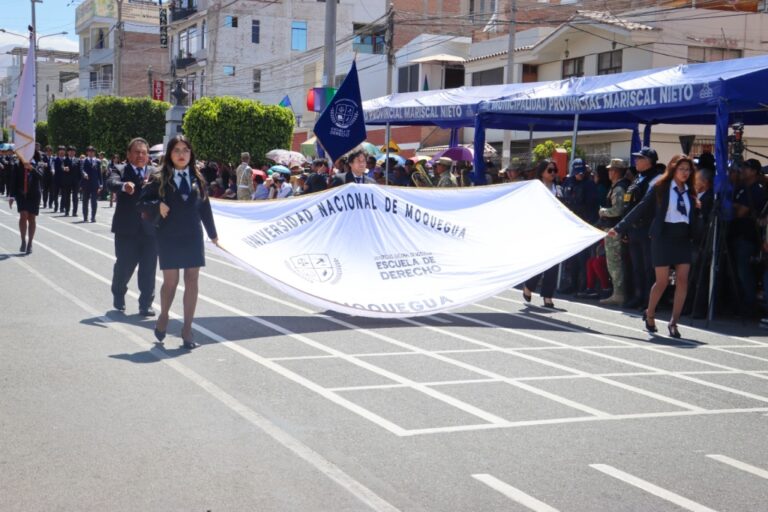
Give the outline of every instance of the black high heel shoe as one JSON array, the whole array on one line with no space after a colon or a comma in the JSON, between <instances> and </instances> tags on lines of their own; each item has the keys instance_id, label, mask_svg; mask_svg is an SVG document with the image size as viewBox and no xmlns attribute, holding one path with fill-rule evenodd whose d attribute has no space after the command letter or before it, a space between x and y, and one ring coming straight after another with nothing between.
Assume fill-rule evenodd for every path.
<instances>
[{"instance_id":1,"label":"black high heel shoe","mask_svg":"<svg viewBox=\"0 0 768 512\"><path fill-rule=\"evenodd\" d=\"M154 332L154 334L158 342L158 343L162 344L165 337L166 337L166 333L165 331L161 331L155 327Z\"/></svg>"},{"instance_id":2,"label":"black high heel shoe","mask_svg":"<svg viewBox=\"0 0 768 512\"><path fill-rule=\"evenodd\" d=\"M532 293L530 294L526 294L525 292L525 288L524 288L522 293L524 300L528 303L530 303L532 300Z\"/></svg>"},{"instance_id":3,"label":"black high heel shoe","mask_svg":"<svg viewBox=\"0 0 768 512\"><path fill-rule=\"evenodd\" d=\"M669 335L674 338L678 339L681 338L681 335L677 328L677 325L674 323L669 323L668 325Z\"/></svg>"},{"instance_id":4,"label":"black high heel shoe","mask_svg":"<svg viewBox=\"0 0 768 512\"><path fill-rule=\"evenodd\" d=\"M643 321L644 321L646 330L651 333L656 333L658 330L655 324L655 323L650 325L649 320L654 320L654 318L647 315L647 310L645 310L642 317Z\"/></svg>"},{"instance_id":5,"label":"black high heel shoe","mask_svg":"<svg viewBox=\"0 0 768 512\"><path fill-rule=\"evenodd\" d=\"M185 339L182 334L183 345L182 343L182 348L189 350L191 350L198 347L199 345L195 342L193 340L192 336L190 335L189 339Z\"/></svg>"}]
</instances>

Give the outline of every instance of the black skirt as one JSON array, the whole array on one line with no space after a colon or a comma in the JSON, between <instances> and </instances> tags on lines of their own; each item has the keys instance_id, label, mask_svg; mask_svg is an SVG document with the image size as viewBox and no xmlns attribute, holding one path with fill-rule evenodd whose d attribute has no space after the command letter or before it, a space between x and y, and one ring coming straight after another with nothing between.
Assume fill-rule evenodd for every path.
<instances>
[{"instance_id":1,"label":"black skirt","mask_svg":"<svg viewBox=\"0 0 768 512\"><path fill-rule=\"evenodd\" d=\"M663 226L662 236L651 239L651 257L653 266L657 267L670 266L680 264L690 264L692 259L693 245L690 233L690 227L688 223L669 223L665 222Z\"/></svg>"},{"instance_id":2,"label":"black skirt","mask_svg":"<svg viewBox=\"0 0 768 512\"><path fill-rule=\"evenodd\" d=\"M199 234L188 236L170 236L159 233L157 236L157 242L160 270L174 269L195 268L205 266L205 255L202 229Z\"/></svg>"},{"instance_id":3,"label":"black skirt","mask_svg":"<svg viewBox=\"0 0 768 512\"><path fill-rule=\"evenodd\" d=\"M39 215L40 202L41 198L35 194L25 197L21 197L16 200L17 206L17 210L20 214L23 211L36 216Z\"/></svg>"}]
</instances>

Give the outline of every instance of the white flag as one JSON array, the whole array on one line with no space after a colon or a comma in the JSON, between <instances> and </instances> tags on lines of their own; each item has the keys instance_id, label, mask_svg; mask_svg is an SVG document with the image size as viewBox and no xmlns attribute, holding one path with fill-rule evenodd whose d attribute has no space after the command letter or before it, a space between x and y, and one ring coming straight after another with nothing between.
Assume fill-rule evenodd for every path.
<instances>
[{"instance_id":1,"label":"white flag","mask_svg":"<svg viewBox=\"0 0 768 512\"><path fill-rule=\"evenodd\" d=\"M318 193L285 200L245 202L212 200L220 246L227 255L277 288L317 306L352 315L391 318L425 315L446 311L487 298L544 271L601 239L606 234L583 222L559 202L538 180L514 184L456 189L421 189L350 184Z\"/></svg>"},{"instance_id":2,"label":"white flag","mask_svg":"<svg viewBox=\"0 0 768 512\"><path fill-rule=\"evenodd\" d=\"M30 44L20 80L18 91L15 100L11 121L11 127L14 131L15 151L22 160L28 162L33 158L35 147L35 122L36 118L35 73L36 61L34 43L34 33L30 37Z\"/></svg>"}]
</instances>

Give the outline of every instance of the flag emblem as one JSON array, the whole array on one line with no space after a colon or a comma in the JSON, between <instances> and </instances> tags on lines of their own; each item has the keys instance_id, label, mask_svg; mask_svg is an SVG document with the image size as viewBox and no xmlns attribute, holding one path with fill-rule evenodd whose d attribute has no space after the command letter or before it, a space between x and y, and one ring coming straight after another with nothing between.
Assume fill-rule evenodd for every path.
<instances>
[{"instance_id":1,"label":"flag emblem","mask_svg":"<svg viewBox=\"0 0 768 512\"><path fill-rule=\"evenodd\" d=\"M357 106L352 100L342 99L333 105L331 114L333 122L336 126L342 129L347 129L354 124L359 115L359 110Z\"/></svg>"}]
</instances>

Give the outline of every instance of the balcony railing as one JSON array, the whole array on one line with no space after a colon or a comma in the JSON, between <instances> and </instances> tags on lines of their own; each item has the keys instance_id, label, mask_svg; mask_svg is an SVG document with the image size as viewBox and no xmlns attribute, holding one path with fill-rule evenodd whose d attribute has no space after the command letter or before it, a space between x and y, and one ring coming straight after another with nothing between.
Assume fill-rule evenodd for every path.
<instances>
[{"instance_id":1,"label":"balcony railing","mask_svg":"<svg viewBox=\"0 0 768 512\"><path fill-rule=\"evenodd\" d=\"M196 57L189 56L184 57L179 57L175 59L175 67L178 69L182 69L194 65L197 61Z\"/></svg>"},{"instance_id":2,"label":"balcony railing","mask_svg":"<svg viewBox=\"0 0 768 512\"><path fill-rule=\"evenodd\" d=\"M178 8L173 8L169 10L170 18L169 22L176 22L182 20L191 16L197 12L197 8L195 5L194 7Z\"/></svg>"},{"instance_id":3,"label":"balcony railing","mask_svg":"<svg viewBox=\"0 0 768 512\"><path fill-rule=\"evenodd\" d=\"M95 93L108 93L112 91L113 85L113 80L109 79L107 80L91 80L89 83L89 90Z\"/></svg>"}]
</instances>

